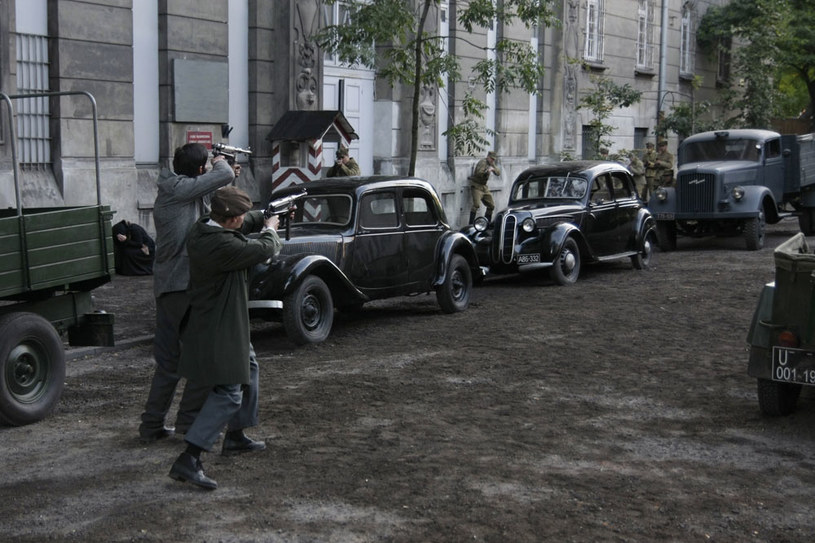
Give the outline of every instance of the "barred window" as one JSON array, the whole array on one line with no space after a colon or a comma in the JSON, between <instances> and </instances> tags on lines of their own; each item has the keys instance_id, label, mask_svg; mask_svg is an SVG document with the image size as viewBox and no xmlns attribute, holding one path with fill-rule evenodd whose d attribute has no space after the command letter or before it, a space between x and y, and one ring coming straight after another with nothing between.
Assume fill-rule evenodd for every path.
<instances>
[{"instance_id":1,"label":"barred window","mask_svg":"<svg viewBox=\"0 0 815 543\"><path fill-rule=\"evenodd\" d=\"M585 60L595 62L601 62L603 59L603 0L587 0L586 7L586 18L585 37L584 56Z\"/></svg>"},{"instance_id":2,"label":"barred window","mask_svg":"<svg viewBox=\"0 0 815 543\"><path fill-rule=\"evenodd\" d=\"M51 165L51 157L49 117L50 119L49 101L47 97L19 99L17 109L17 125L18 151L20 166L26 169L43 169ZM16 38L17 60L17 89L19 94L40 93L49 91L48 74L49 70L47 40L46 36L26 34L18 34Z\"/></svg>"}]
</instances>

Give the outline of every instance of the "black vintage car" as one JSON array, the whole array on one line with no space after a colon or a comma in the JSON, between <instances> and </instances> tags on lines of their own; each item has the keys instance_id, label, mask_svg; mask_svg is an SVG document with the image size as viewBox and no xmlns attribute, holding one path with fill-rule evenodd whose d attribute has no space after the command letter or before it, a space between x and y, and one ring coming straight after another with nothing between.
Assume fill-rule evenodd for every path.
<instances>
[{"instance_id":1,"label":"black vintage car","mask_svg":"<svg viewBox=\"0 0 815 543\"><path fill-rule=\"evenodd\" d=\"M479 217L472 226L462 229L475 246L480 264L493 274L503 274L536 269L548 269L553 280L563 286L576 282L583 262L598 262L629 257L635 268L642 269L649 265L656 242L655 225L650 213L638 196L630 172L618 163L595 161L573 161L535 167L522 172L514 182L509 195L508 207L496 215L491 226L484 217Z\"/></svg>"},{"instance_id":2,"label":"black vintage car","mask_svg":"<svg viewBox=\"0 0 815 543\"><path fill-rule=\"evenodd\" d=\"M451 229L434 188L424 180L396 177L362 177L319 180L281 189L272 193L272 201L300 195L288 226L278 231L285 242L281 252L270 264L259 266L251 276L249 288L250 316L282 321L289 338L297 344L316 343L326 339L332 327L335 307L341 310L357 310L370 300L435 291L440 308L448 314L468 308L474 274L481 273L472 245L464 235Z\"/></svg>"}]
</instances>

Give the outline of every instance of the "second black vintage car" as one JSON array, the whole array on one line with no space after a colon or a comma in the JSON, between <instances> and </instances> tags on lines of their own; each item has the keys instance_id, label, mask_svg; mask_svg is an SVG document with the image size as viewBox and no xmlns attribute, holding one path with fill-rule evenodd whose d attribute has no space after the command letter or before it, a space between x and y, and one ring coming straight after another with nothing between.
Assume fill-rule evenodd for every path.
<instances>
[{"instance_id":1,"label":"second black vintage car","mask_svg":"<svg viewBox=\"0 0 815 543\"><path fill-rule=\"evenodd\" d=\"M507 208L495 215L492 225L483 217L476 219L475 224L462 230L471 240L476 250L480 264L492 273L501 274L546 268L555 282L565 286L576 282L583 262L598 262L629 257L636 269L648 268L656 242L654 222L649 211L638 196L630 172L623 166L612 162L586 161L557 163L528 169L521 173L512 185Z\"/></svg>"},{"instance_id":2,"label":"second black vintage car","mask_svg":"<svg viewBox=\"0 0 815 543\"><path fill-rule=\"evenodd\" d=\"M450 228L436 192L428 182L418 179L394 177L368 177L318 180L278 190L272 196L272 201L296 198L296 206L288 228L278 231L285 242L281 252L270 264L259 266L251 276L249 288L249 307L251 316L283 321L288 337L297 344L316 343L326 339L332 327L335 307L347 311L359 309L368 301L398 296L435 292L440 308L448 314L468 308L474 274L481 274L472 245L464 235Z\"/></svg>"}]
</instances>

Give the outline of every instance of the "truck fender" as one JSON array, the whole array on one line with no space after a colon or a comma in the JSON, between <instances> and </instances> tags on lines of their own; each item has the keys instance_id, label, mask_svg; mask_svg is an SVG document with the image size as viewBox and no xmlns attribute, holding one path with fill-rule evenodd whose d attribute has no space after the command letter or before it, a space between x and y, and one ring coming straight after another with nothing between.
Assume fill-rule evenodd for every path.
<instances>
[{"instance_id":1,"label":"truck fender","mask_svg":"<svg viewBox=\"0 0 815 543\"><path fill-rule=\"evenodd\" d=\"M776 202L771 190L765 186L757 185L744 186L744 197L738 206L746 210L755 210L756 214L760 208L764 211L766 223L774 223L779 220Z\"/></svg>"},{"instance_id":2,"label":"truck fender","mask_svg":"<svg viewBox=\"0 0 815 543\"><path fill-rule=\"evenodd\" d=\"M476 282L483 276L483 271L479 266L478 261L473 244L467 236L460 232L449 232L441 238L438 249L438 261L437 275L433 283L434 288L442 285L446 279L448 272L448 264L453 254L461 254L467 261L471 270L474 282Z\"/></svg>"},{"instance_id":3,"label":"truck fender","mask_svg":"<svg viewBox=\"0 0 815 543\"><path fill-rule=\"evenodd\" d=\"M651 195L647 204L647 208L657 217L660 213L675 213L677 202L676 191L674 187L661 187L667 192L667 197L662 201L653 194Z\"/></svg>"}]
</instances>

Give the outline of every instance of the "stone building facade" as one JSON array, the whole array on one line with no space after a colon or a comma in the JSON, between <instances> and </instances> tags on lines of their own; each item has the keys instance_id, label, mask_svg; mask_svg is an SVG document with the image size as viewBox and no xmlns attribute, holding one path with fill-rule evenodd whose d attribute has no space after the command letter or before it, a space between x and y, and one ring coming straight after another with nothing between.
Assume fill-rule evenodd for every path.
<instances>
[{"instance_id":1,"label":"stone building facade","mask_svg":"<svg viewBox=\"0 0 815 543\"><path fill-rule=\"evenodd\" d=\"M276 122L288 111L341 110L360 138L351 142L351 151L366 174L404 174L408 168L412 89L390 86L371 70L344 67L321 51L312 38L322 25L343 20L342 4L327 6L320 0L0 0L0 91L11 96L29 92L87 91L96 99L102 200L118 212L114 220L127 219L153 229L151 212L158 172L171 161L174 148L190 140L252 148L238 183L263 204L273 187L273 143L266 139ZM486 119L491 145L500 157L502 176L490 183L500 207L515 176L530 165L589 155L584 131L591 118L579 105L580 97L593 89L591 76L605 76L620 84L627 83L643 93L641 102L615 112L608 122L615 127L613 150L641 148L653 135L659 107L667 111L674 103L713 98L725 67L695 51L694 31L708 7L728 0L558 0L556 4L562 24L556 28L494 27L481 32L466 33L455 17L468 0L442 0L433 12L430 29L448 37L449 50L462 61L461 80L421 89L417 174L437 186L450 222L457 227L467 220L470 204L466 178L479 156L458 156L443 132L461 119L460 99L473 83L468 75L474 63L492 54L488 45L504 35L531 44L547 70L535 95L517 91L482 96L489 106ZM29 207L89 204L95 199L92 105L84 95L13 101L20 152L23 203ZM0 207L15 206L10 125L4 104L0 134ZM333 163L332 142L323 142L323 166ZM285 160L305 160L295 146Z\"/></svg>"}]
</instances>

